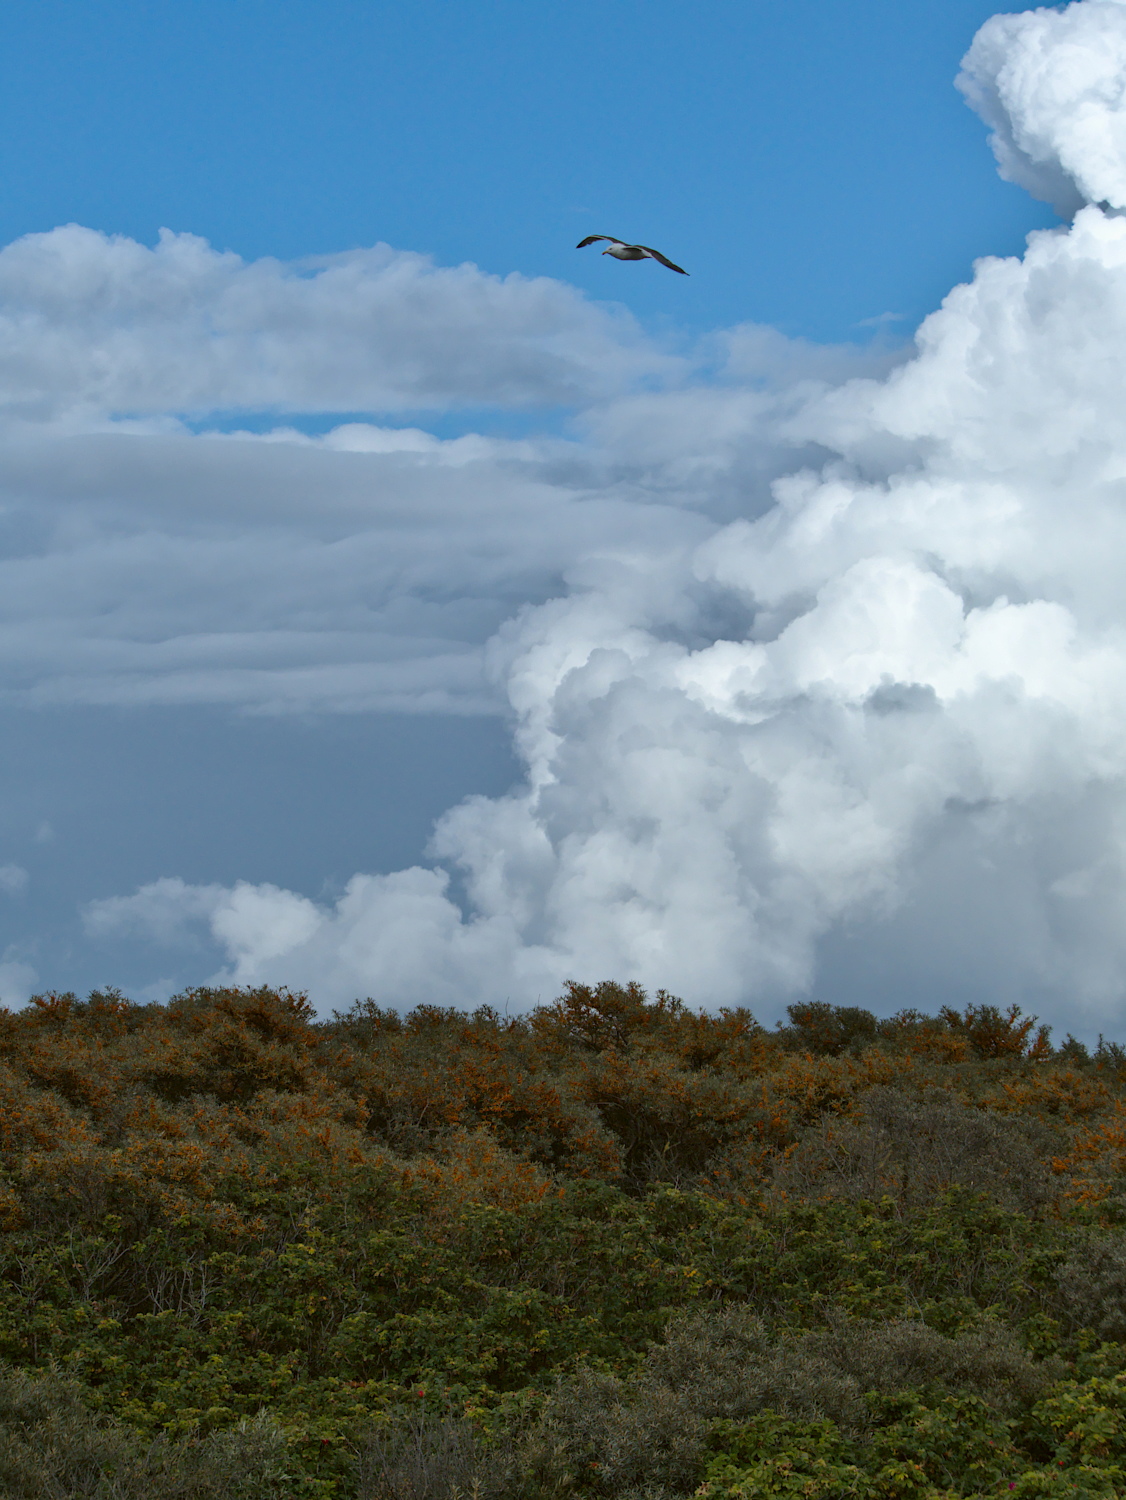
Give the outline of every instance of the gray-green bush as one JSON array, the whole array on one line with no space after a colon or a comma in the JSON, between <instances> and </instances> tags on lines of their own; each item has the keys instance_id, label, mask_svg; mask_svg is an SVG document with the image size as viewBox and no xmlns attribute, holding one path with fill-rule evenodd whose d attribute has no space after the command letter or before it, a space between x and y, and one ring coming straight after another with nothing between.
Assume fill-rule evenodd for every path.
<instances>
[{"instance_id":1,"label":"gray-green bush","mask_svg":"<svg viewBox=\"0 0 1126 1500\"><path fill-rule=\"evenodd\" d=\"M1023 1210L1036 1209L1050 1200L1056 1190L1049 1164L1052 1153L1060 1149L1060 1133L1037 1120L1004 1117L970 1107L935 1090L921 1097L886 1086L874 1088L864 1096L860 1119L831 1118L808 1130L776 1173L775 1189L793 1196L875 1201L890 1196L902 1213L930 1207L937 1195L953 1186L992 1196L1003 1205Z\"/></svg>"},{"instance_id":2,"label":"gray-green bush","mask_svg":"<svg viewBox=\"0 0 1126 1500\"><path fill-rule=\"evenodd\" d=\"M583 1480L607 1496L646 1489L655 1495L691 1493L702 1476L709 1425L716 1420L741 1421L768 1410L797 1420L831 1419L844 1431L862 1437L874 1421L870 1396L913 1390L974 1396L1004 1414L1035 1401L1049 1381L1003 1325L989 1322L950 1338L915 1320L869 1320L832 1316L825 1328L779 1338L749 1307L731 1306L676 1316L637 1374L624 1378L588 1370L559 1385L535 1440L555 1453L555 1462L574 1483Z\"/></svg>"},{"instance_id":3,"label":"gray-green bush","mask_svg":"<svg viewBox=\"0 0 1126 1500\"><path fill-rule=\"evenodd\" d=\"M1059 1310L1066 1325L1071 1329L1088 1328L1104 1341L1126 1341L1126 1235L1118 1233L1090 1237L1080 1242L1057 1274Z\"/></svg>"},{"instance_id":4,"label":"gray-green bush","mask_svg":"<svg viewBox=\"0 0 1126 1500\"><path fill-rule=\"evenodd\" d=\"M423 1413L373 1431L361 1449L358 1464L358 1500L513 1500L523 1486L525 1466L519 1462L510 1443L490 1445L470 1420Z\"/></svg>"},{"instance_id":5,"label":"gray-green bush","mask_svg":"<svg viewBox=\"0 0 1126 1500\"><path fill-rule=\"evenodd\" d=\"M52 1374L36 1379L10 1370L0 1372L0 1493L8 1500L153 1500L283 1500L287 1495L285 1441L275 1422L263 1416L228 1431L200 1437L148 1441L114 1422L102 1421L84 1406L76 1386Z\"/></svg>"}]
</instances>

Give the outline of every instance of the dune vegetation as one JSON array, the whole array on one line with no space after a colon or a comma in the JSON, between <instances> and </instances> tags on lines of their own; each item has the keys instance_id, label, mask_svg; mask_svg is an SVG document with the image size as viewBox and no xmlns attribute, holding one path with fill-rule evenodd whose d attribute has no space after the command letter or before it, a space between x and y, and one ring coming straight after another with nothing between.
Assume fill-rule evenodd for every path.
<instances>
[{"instance_id":1,"label":"dune vegetation","mask_svg":"<svg viewBox=\"0 0 1126 1500\"><path fill-rule=\"evenodd\" d=\"M303 996L269 990L195 989L163 1005L136 1005L116 993L40 996L19 1012L0 1011L0 1492L17 1500L337 1497L341 1500L591 1500L762 1497L1111 1496L1126 1492L1126 1048L1061 1043L1013 1006L876 1018L866 1010L794 1005L788 1024L767 1031L746 1010L699 1015L668 994L610 983L581 986L521 1017L419 1008L405 1018L367 1002L320 1022Z\"/></svg>"}]
</instances>

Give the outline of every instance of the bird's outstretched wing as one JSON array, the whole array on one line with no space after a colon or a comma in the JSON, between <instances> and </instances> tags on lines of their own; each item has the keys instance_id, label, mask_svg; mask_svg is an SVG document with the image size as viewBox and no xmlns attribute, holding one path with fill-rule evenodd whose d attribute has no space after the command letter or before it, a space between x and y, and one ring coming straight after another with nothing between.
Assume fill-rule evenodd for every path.
<instances>
[{"instance_id":1,"label":"bird's outstretched wing","mask_svg":"<svg viewBox=\"0 0 1126 1500\"><path fill-rule=\"evenodd\" d=\"M653 258L663 265L672 270L681 274L687 275L689 274L662 254L650 247L643 246L639 246L647 255Z\"/></svg>"},{"instance_id":2,"label":"bird's outstretched wing","mask_svg":"<svg viewBox=\"0 0 1126 1500\"><path fill-rule=\"evenodd\" d=\"M604 235L590 235L580 241L576 248L584 248L594 242L606 240L613 244L621 244L626 243L613 237Z\"/></svg>"}]
</instances>

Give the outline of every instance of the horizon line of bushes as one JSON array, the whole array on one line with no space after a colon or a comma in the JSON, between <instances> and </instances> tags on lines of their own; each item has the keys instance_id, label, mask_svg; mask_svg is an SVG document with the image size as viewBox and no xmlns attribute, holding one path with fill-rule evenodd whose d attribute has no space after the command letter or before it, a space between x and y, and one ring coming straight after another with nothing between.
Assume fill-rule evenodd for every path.
<instances>
[{"instance_id":1,"label":"horizon line of bushes","mask_svg":"<svg viewBox=\"0 0 1126 1500\"><path fill-rule=\"evenodd\" d=\"M18 1499L304 1500L663 1500L807 1497L1110 1496L1126 1491L1126 1047L1061 1042L1016 1006L874 1013L807 1001L770 1031L744 1009L697 1013L666 992L610 982L568 985L560 999L517 1017L424 1006L404 1016L366 1001L319 1021L304 995L262 988L192 989L164 1004L134 1004L115 991L39 996L18 1012L0 1009L0 1493Z\"/></svg>"}]
</instances>

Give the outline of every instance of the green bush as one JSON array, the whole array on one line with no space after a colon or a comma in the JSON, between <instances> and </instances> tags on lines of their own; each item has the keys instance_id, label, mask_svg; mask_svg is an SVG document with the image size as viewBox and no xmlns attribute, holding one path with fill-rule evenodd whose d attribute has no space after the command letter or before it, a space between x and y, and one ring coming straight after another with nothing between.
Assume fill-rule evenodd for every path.
<instances>
[{"instance_id":1,"label":"green bush","mask_svg":"<svg viewBox=\"0 0 1126 1500\"><path fill-rule=\"evenodd\" d=\"M807 1050L820 1056L837 1056L847 1052L857 1052L875 1041L880 1029L877 1019L872 1012L858 1007L838 1007L822 1002L803 1002L786 1007L790 1025L779 1029L779 1037L787 1047L797 1050Z\"/></svg>"}]
</instances>

